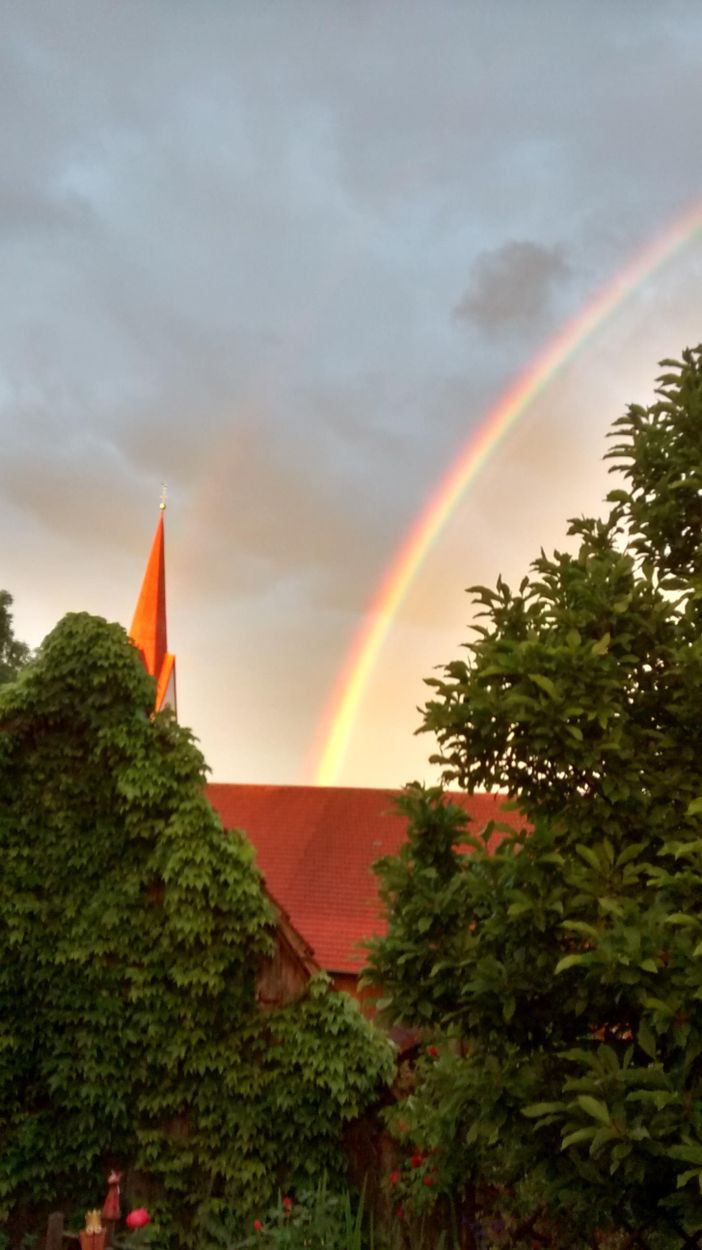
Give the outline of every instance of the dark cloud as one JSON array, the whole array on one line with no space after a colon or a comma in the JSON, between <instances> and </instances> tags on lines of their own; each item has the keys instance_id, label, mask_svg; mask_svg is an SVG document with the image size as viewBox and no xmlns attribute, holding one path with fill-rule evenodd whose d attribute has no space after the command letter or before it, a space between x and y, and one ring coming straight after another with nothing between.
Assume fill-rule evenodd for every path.
<instances>
[{"instance_id":1,"label":"dark cloud","mask_svg":"<svg viewBox=\"0 0 702 1250\"><path fill-rule=\"evenodd\" d=\"M454 318L471 322L487 335L506 330L532 328L535 321L541 320L550 307L555 287L570 273L561 246L547 246L529 241L512 241L478 256L473 264L470 284L454 309Z\"/></svg>"}]
</instances>

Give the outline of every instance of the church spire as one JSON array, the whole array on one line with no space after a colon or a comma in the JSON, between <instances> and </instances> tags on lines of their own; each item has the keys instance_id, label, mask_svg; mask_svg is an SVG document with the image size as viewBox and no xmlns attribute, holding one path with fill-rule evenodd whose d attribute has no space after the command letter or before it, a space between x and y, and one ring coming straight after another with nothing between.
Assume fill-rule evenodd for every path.
<instances>
[{"instance_id":1,"label":"church spire","mask_svg":"<svg viewBox=\"0 0 702 1250\"><path fill-rule=\"evenodd\" d=\"M130 631L130 637L139 649L148 673L156 678L157 685L154 711L159 711L168 706L176 712L175 657L167 650L167 633L165 569L164 511L165 506L165 488L161 495L160 514Z\"/></svg>"}]
</instances>

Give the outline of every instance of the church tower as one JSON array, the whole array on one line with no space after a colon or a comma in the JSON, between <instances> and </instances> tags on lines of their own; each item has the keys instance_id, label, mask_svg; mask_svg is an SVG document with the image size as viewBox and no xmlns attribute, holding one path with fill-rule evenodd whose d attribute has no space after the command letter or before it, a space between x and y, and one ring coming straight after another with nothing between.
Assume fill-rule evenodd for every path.
<instances>
[{"instance_id":1,"label":"church tower","mask_svg":"<svg viewBox=\"0 0 702 1250\"><path fill-rule=\"evenodd\" d=\"M156 679L157 684L154 710L159 711L168 706L177 712L176 701L175 656L168 652L166 606L164 521L165 499L161 499L160 514L130 631L130 637L140 651L148 673Z\"/></svg>"}]
</instances>

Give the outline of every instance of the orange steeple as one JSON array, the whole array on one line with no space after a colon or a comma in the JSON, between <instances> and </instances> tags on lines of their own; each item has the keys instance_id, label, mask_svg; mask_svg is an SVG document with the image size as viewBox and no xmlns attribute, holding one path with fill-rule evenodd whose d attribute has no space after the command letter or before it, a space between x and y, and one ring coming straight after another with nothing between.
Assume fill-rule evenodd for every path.
<instances>
[{"instance_id":1,"label":"orange steeple","mask_svg":"<svg viewBox=\"0 0 702 1250\"><path fill-rule=\"evenodd\" d=\"M156 678L157 685L154 711L159 711L168 706L176 712L175 658L167 649L166 597L165 588L165 554L163 514L166 502L162 499L160 507L161 512L154 537L130 631L130 637L139 649L148 673Z\"/></svg>"}]
</instances>

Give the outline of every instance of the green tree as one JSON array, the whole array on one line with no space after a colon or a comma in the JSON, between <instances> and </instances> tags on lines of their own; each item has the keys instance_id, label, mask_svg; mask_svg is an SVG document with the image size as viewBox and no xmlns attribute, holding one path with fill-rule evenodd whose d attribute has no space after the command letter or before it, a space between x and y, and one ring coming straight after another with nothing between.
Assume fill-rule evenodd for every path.
<instances>
[{"instance_id":1,"label":"green tree","mask_svg":"<svg viewBox=\"0 0 702 1250\"><path fill-rule=\"evenodd\" d=\"M389 1047L346 996L332 993L325 977L314 979L305 995L280 1009L265 1011L255 1000L260 961L272 950L274 915L245 835L225 832L203 794L204 762L189 733L167 713L152 716L154 685L122 628L83 614L66 616L42 645L37 657L0 696L0 1219L19 1204L74 1199L86 1206L100 1200L107 1162L120 1161L145 1176L150 1192L184 1229L236 1213L241 1220L269 1202L277 1187L341 1167L341 1132L391 1074Z\"/></svg>"},{"instance_id":2,"label":"green tree","mask_svg":"<svg viewBox=\"0 0 702 1250\"><path fill-rule=\"evenodd\" d=\"M576 550L538 556L515 594L506 584L472 588L483 617L466 658L448 663L425 710L425 729L436 732L444 781L508 793L525 816L525 831L507 833L492 856L438 792L408 791L409 839L399 858L378 866L389 918L389 936L373 945L370 979L385 986L388 1015L422 1024L436 1033L436 1053L419 1064L418 1084L401 1113L407 1136L432 1151L437 1174L429 1192L471 1193L487 1213L497 1198L531 1234L541 1219L568 1242L622 1228L652 1244L679 1245L686 1232L702 1228L702 634L702 348L666 362L652 406L632 405L614 427L610 456L625 485L609 493L609 516L569 522Z\"/></svg>"},{"instance_id":3,"label":"green tree","mask_svg":"<svg viewBox=\"0 0 702 1250\"><path fill-rule=\"evenodd\" d=\"M12 613L10 611L13 601L12 597L8 591L0 589L0 685L12 680L28 660L30 652L28 646L14 637Z\"/></svg>"}]
</instances>

